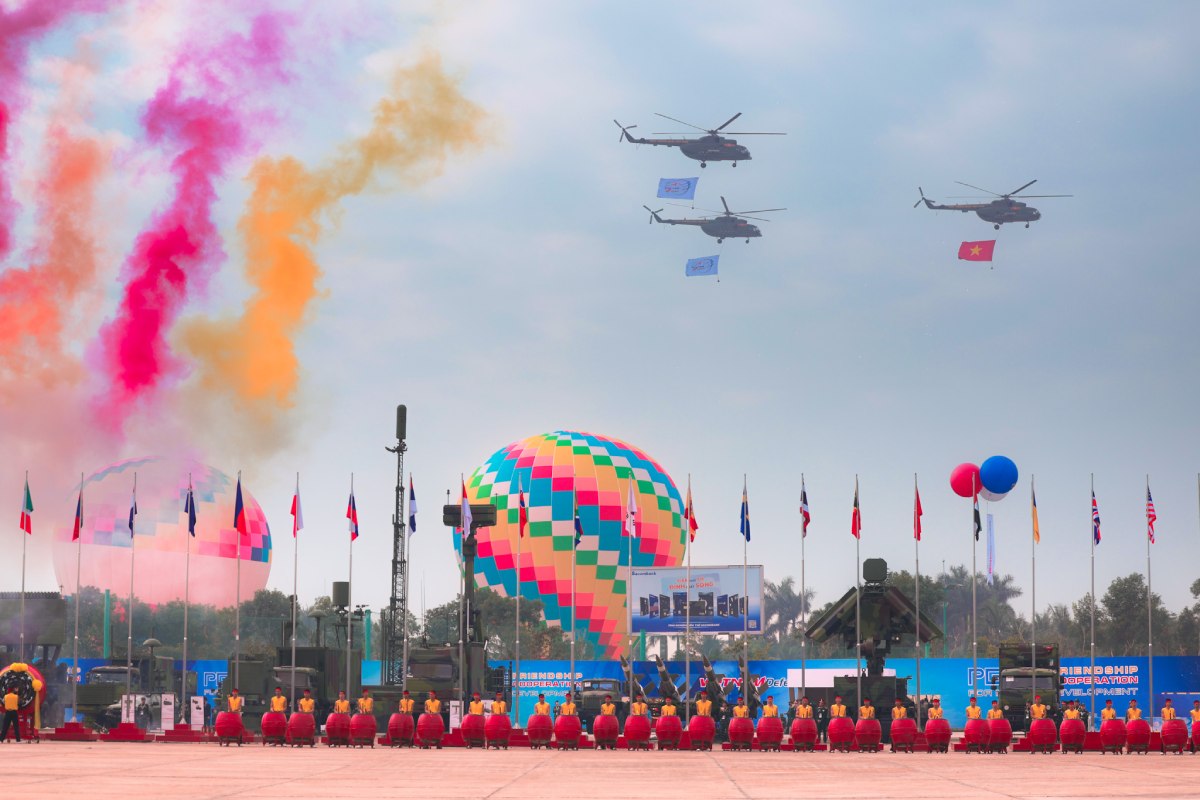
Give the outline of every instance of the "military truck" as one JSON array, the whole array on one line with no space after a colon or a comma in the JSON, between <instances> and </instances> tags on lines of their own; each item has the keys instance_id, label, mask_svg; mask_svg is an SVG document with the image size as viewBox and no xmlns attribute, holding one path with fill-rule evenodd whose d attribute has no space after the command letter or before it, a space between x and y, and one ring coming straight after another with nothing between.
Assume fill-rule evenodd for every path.
<instances>
[{"instance_id":1,"label":"military truck","mask_svg":"<svg viewBox=\"0 0 1200 800\"><path fill-rule=\"evenodd\" d=\"M83 682L77 687L77 712L83 715L85 724L109 730L120 722L120 700L127 687L135 694L154 694L171 693L175 686L173 679L174 659L164 656L136 658L130 668L123 660L113 659L109 664L94 667L85 674Z\"/></svg>"},{"instance_id":2,"label":"military truck","mask_svg":"<svg viewBox=\"0 0 1200 800\"><path fill-rule=\"evenodd\" d=\"M225 701L233 688L237 688L244 701L243 724L251 731L258 731L262 714L269 710L269 701L276 687L282 687L286 696L290 697L292 674L290 646L277 648L274 656L248 658L244 656L239 660L235 684L234 662L231 658L229 671L219 687L216 703L218 710L223 709ZM325 647L301 646L296 648L295 682L297 699L309 688L316 703L316 715L321 722L330 711L339 691L347 688L345 650ZM361 650L352 650L349 691L351 700L360 692Z\"/></svg>"},{"instance_id":3,"label":"military truck","mask_svg":"<svg viewBox=\"0 0 1200 800\"><path fill-rule=\"evenodd\" d=\"M600 715L605 696L610 696L617 707L617 716L623 720L628 714L628 682L614 679L587 679L579 682L577 686L577 712L585 729L590 731L594 718ZM640 683L634 680L634 692L646 695Z\"/></svg>"},{"instance_id":4,"label":"military truck","mask_svg":"<svg viewBox=\"0 0 1200 800\"><path fill-rule=\"evenodd\" d=\"M1034 696L1040 695L1043 704L1048 705L1051 716L1057 716L1061 711L1061 683L1059 649L1058 644L1046 644L1011 643L998 645L999 670L992 683L1006 718L1015 730L1028 730L1029 721L1026 715L1027 704L1032 702Z\"/></svg>"}]
</instances>

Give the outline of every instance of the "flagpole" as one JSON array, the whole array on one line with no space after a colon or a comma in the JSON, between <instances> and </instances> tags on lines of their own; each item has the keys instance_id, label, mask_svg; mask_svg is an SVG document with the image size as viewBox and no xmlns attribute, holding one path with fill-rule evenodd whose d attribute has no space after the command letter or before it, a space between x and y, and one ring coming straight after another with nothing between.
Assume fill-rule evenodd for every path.
<instances>
[{"instance_id":1,"label":"flagpole","mask_svg":"<svg viewBox=\"0 0 1200 800\"><path fill-rule=\"evenodd\" d=\"M297 472L296 479L295 501L296 505L296 517L294 517L294 543L293 586L292 613L291 662L291 685L289 707L292 711L296 712L295 685L296 653L297 645L296 637L298 594L298 529L297 523L302 515L302 509L299 497L299 472Z\"/></svg>"},{"instance_id":2,"label":"flagpole","mask_svg":"<svg viewBox=\"0 0 1200 800\"><path fill-rule=\"evenodd\" d=\"M634 700L634 655L632 635L632 606L630 602L630 597L632 592L633 540L636 535L636 510L634 501L626 511L627 517L627 549L628 573L626 585L625 599L627 614L627 647L629 666L629 695L631 705ZM627 486L627 494L630 500L634 500L633 487L633 474L631 469L630 477ZM574 593L574 573L573 571L572 588ZM574 614L574 598L571 606ZM572 680L575 673L572 667Z\"/></svg>"},{"instance_id":3,"label":"flagpole","mask_svg":"<svg viewBox=\"0 0 1200 800\"><path fill-rule=\"evenodd\" d=\"M976 476L972 472L972 496L973 500L972 515L972 585L971 589L972 605L971 619L972 641L971 695L977 697L977 646L978 642L977 629L977 544L979 532L979 526L977 521L978 507L978 488L976 484Z\"/></svg>"},{"instance_id":4,"label":"flagpole","mask_svg":"<svg viewBox=\"0 0 1200 800\"><path fill-rule=\"evenodd\" d=\"M687 559L686 580L687 599L686 605L684 646L685 656L685 680L686 692L684 700L685 708L685 725L690 721L691 693L690 666L690 644L692 588L691 575L691 508L685 503L684 528L686 555ZM688 499L691 495L690 473L688 473Z\"/></svg>"},{"instance_id":5,"label":"flagpole","mask_svg":"<svg viewBox=\"0 0 1200 800\"><path fill-rule=\"evenodd\" d=\"M1146 511L1148 524L1147 529L1147 606L1148 642L1149 694L1148 716L1152 726L1154 715L1154 695L1153 688L1154 684L1153 655L1152 602L1151 563L1151 542L1149 534L1149 508L1150 498L1149 477L1147 473L1146 478L1147 506Z\"/></svg>"},{"instance_id":6,"label":"flagpole","mask_svg":"<svg viewBox=\"0 0 1200 800\"><path fill-rule=\"evenodd\" d=\"M801 661L802 697L806 696L806 648L807 634L806 613L807 609L806 596L805 549L805 542L807 531L807 522L805 516L806 509L801 507L801 524L802 530L801 549ZM805 476L802 472L802 503L806 503Z\"/></svg>"},{"instance_id":7,"label":"flagpole","mask_svg":"<svg viewBox=\"0 0 1200 800\"><path fill-rule=\"evenodd\" d=\"M1037 539L1031 534L1031 634L1030 638L1031 652L1031 674L1033 678L1033 688L1036 693L1037 683L1036 634L1036 553ZM1031 499L1034 504L1033 507L1036 511L1036 497L1034 485L1035 476L1031 473ZM1034 527L1032 533L1037 534L1037 527L1036 518L1031 516Z\"/></svg>"},{"instance_id":8,"label":"flagpole","mask_svg":"<svg viewBox=\"0 0 1200 800\"><path fill-rule=\"evenodd\" d=\"M22 529L22 556L21 579L20 610L20 653L19 660L24 662L25 656L25 622L26 554L27 540L30 534ZM28 470L26 470L25 479L25 484L26 492L28 495ZM22 497L23 511L25 506L25 498Z\"/></svg>"},{"instance_id":9,"label":"flagpole","mask_svg":"<svg viewBox=\"0 0 1200 800\"><path fill-rule=\"evenodd\" d=\"M855 536L856 542L856 657L856 681L857 701L861 706L862 698L862 655L861 650L862 642L861 619L861 555L860 551L861 537L861 522L860 520L858 535ZM855 501L859 500L858 474L855 478ZM861 504L859 504L859 518L861 521Z\"/></svg>"},{"instance_id":10,"label":"flagpole","mask_svg":"<svg viewBox=\"0 0 1200 800\"><path fill-rule=\"evenodd\" d=\"M513 713L516 719L517 728L521 727L519 706L520 688L520 627L521 573L521 555L523 532L521 517L525 510L518 507L518 525L517 558L515 576L516 617L515 624L515 658L513 676ZM523 487L520 476L518 475L519 496L523 499Z\"/></svg>"},{"instance_id":11,"label":"flagpole","mask_svg":"<svg viewBox=\"0 0 1200 800\"><path fill-rule=\"evenodd\" d=\"M347 630L346 679L346 693L347 701L351 697L352 681L352 642L353 624L352 599L352 573L354 536L351 536L348 551L347 611ZM351 476L351 499L354 494L354 475L352 471ZM357 513L355 504L355 525L357 525Z\"/></svg>"},{"instance_id":12,"label":"flagpole","mask_svg":"<svg viewBox=\"0 0 1200 800\"><path fill-rule=\"evenodd\" d=\"M188 516L188 530L186 534L185 575L185 587L182 661L181 668L181 681L180 704L181 719L186 723L188 718L187 713L187 668L190 578L190 547L192 536L191 526L190 522L194 507L192 480L192 475L189 471L188 502L189 508L185 508L185 512Z\"/></svg>"},{"instance_id":13,"label":"flagpole","mask_svg":"<svg viewBox=\"0 0 1200 800\"><path fill-rule=\"evenodd\" d=\"M750 605L748 598L748 538L743 530L743 586L742 601L745 605L745 610L741 609L743 618L743 658L744 668L742 694L743 698L748 697L749 691L750 672L748 654L748 614ZM744 472L744 485L743 490L745 514L748 521L748 505L747 479Z\"/></svg>"},{"instance_id":14,"label":"flagpole","mask_svg":"<svg viewBox=\"0 0 1200 800\"><path fill-rule=\"evenodd\" d=\"M1090 537L1091 547L1090 629L1090 708L1089 721L1094 720L1095 716L1095 542L1095 524L1093 515L1092 530ZM1093 507L1095 509L1094 472L1090 477Z\"/></svg>"},{"instance_id":15,"label":"flagpole","mask_svg":"<svg viewBox=\"0 0 1200 800\"><path fill-rule=\"evenodd\" d=\"M568 688L572 703L575 702L574 688L575 680L575 670L576 624L577 620L576 613L576 575L578 542L576 541L577 533L575 526L578 515L577 495L573 484L572 489L572 506L573 510L572 529L572 544L571 597L571 627L570 650L570 673L568 677ZM626 599L628 596L628 585L626 591Z\"/></svg>"},{"instance_id":16,"label":"flagpole","mask_svg":"<svg viewBox=\"0 0 1200 800\"><path fill-rule=\"evenodd\" d=\"M81 562L82 530L76 540L77 548L77 560L73 649L72 708L73 721L77 714L77 689L79 682L78 652L79 648L79 627L81 592ZM84 483L84 475L81 471L80 492L77 508L80 518L79 523L82 528L82 491Z\"/></svg>"},{"instance_id":17,"label":"flagpole","mask_svg":"<svg viewBox=\"0 0 1200 800\"><path fill-rule=\"evenodd\" d=\"M236 552L236 576L235 599L235 659L233 668L234 680L234 688L238 688L240 681L240 630L241 566L242 534L241 529L245 525L239 525L236 508L235 507L235 538L237 543ZM238 486L240 487L242 473L239 469L238 476Z\"/></svg>"},{"instance_id":18,"label":"flagpole","mask_svg":"<svg viewBox=\"0 0 1200 800\"><path fill-rule=\"evenodd\" d=\"M919 492L917 478L917 473L914 472L914 530L915 566L916 642L916 691L917 697L915 706L916 722L919 731L921 726L921 657L922 645L920 635L921 614L920 609L920 585L919 548L920 540L919 533L920 517L918 504Z\"/></svg>"},{"instance_id":19,"label":"flagpole","mask_svg":"<svg viewBox=\"0 0 1200 800\"><path fill-rule=\"evenodd\" d=\"M134 477L133 500L130 517L130 550L131 554L130 563L130 577L129 598L127 612L127 666L126 696L132 710L133 703L131 695L132 653L132 638L134 583L135 551L135 533L137 472Z\"/></svg>"}]
</instances>

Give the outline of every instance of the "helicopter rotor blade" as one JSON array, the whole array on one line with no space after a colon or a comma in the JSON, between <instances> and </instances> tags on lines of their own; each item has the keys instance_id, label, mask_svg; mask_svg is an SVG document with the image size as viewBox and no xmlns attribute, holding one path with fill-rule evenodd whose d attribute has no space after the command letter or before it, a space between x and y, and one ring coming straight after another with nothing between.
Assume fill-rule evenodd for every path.
<instances>
[{"instance_id":1,"label":"helicopter rotor blade","mask_svg":"<svg viewBox=\"0 0 1200 800\"><path fill-rule=\"evenodd\" d=\"M787 135L787 132L741 132L723 131L725 135L735 136L754 135Z\"/></svg>"},{"instance_id":2,"label":"helicopter rotor blade","mask_svg":"<svg viewBox=\"0 0 1200 800\"><path fill-rule=\"evenodd\" d=\"M768 209L748 210L747 211L731 212L738 215L758 213L762 213L788 210L785 208L772 208Z\"/></svg>"},{"instance_id":3,"label":"helicopter rotor blade","mask_svg":"<svg viewBox=\"0 0 1200 800\"><path fill-rule=\"evenodd\" d=\"M624 138L628 130L638 127L636 124L628 126L622 126L618 121L614 119L614 123L622 130L618 140L620 143Z\"/></svg>"},{"instance_id":4,"label":"helicopter rotor blade","mask_svg":"<svg viewBox=\"0 0 1200 800\"><path fill-rule=\"evenodd\" d=\"M974 189L978 190L997 197L1001 197L1004 196L989 190L966 183L959 181L955 181L955 183Z\"/></svg>"},{"instance_id":5,"label":"helicopter rotor blade","mask_svg":"<svg viewBox=\"0 0 1200 800\"><path fill-rule=\"evenodd\" d=\"M692 124L657 112L655 112L656 115L695 129L696 130L707 133L708 130Z\"/></svg>"},{"instance_id":6,"label":"helicopter rotor blade","mask_svg":"<svg viewBox=\"0 0 1200 800\"><path fill-rule=\"evenodd\" d=\"M698 210L703 212L716 214L720 214L721 212L716 210L700 208L689 205L676 203L668 203L665 205L687 208L690 210Z\"/></svg>"},{"instance_id":7,"label":"helicopter rotor blade","mask_svg":"<svg viewBox=\"0 0 1200 800\"><path fill-rule=\"evenodd\" d=\"M722 130L742 115L742 112L738 112L732 117L723 124L714 129L714 132L719 132Z\"/></svg>"},{"instance_id":8,"label":"helicopter rotor blade","mask_svg":"<svg viewBox=\"0 0 1200 800\"><path fill-rule=\"evenodd\" d=\"M740 213L738 215L739 218L748 219L752 219L757 221L768 222L772 220L759 217L751 216Z\"/></svg>"},{"instance_id":9,"label":"helicopter rotor blade","mask_svg":"<svg viewBox=\"0 0 1200 800\"><path fill-rule=\"evenodd\" d=\"M1018 197L1025 198L1053 198L1072 197L1075 195L1065 194L1057 194L1053 195L1021 195Z\"/></svg>"},{"instance_id":10,"label":"helicopter rotor blade","mask_svg":"<svg viewBox=\"0 0 1200 800\"><path fill-rule=\"evenodd\" d=\"M722 203L726 214L732 215L733 212L731 212L724 196L721 196Z\"/></svg>"},{"instance_id":11,"label":"helicopter rotor blade","mask_svg":"<svg viewBox=\"0 0 1200 800\"><path fill-rule=\"evenodd\" d=\"M1008 197L1019 193L1033 184L1037 182L1037 178L1029 182L1021 187L1003 196Z\"/></svg>"},{"instance_id":12,"label":"helicopter rotor blade","mask_svg":"<svg viewBox=\"0 0 1200 800\"><path fill-rule=\"evenodd\" d=\"M923 193L923 188L919 186L919 191L920 197L918 201L913 205L914 209L916 208L924 202L925 202L925 197Z\"/></svg>"}]
</instances>

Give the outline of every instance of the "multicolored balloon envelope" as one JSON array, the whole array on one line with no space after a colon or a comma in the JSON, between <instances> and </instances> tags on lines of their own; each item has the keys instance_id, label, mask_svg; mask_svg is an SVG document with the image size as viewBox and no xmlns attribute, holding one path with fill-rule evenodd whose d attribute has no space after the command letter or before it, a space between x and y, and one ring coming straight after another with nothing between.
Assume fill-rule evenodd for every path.
<instances>
[{"instance_id":1,"label":"multicolored balloon envelope","mask_svg":"<svg viewBox=\"0 0 1200 800\"><path fill-rule=\"evenodd\" d=\"M196 537L190 541L190 602L225 607L235 605L238 535L233 525L236 479L193 460L150 457L119 462L90 475L84 482L80 566L80 584L113 591L118 598L125 598L129 590L129 564L131 541L128 523L134 471L137 475L136 555L134 596L152 605L184 599L185 557L190 540L184 507L190 472L197 512ZM246 601L267 584L271 561L271 536L265 515L243 482L243 498L249 535L241 545L241 598ZM66 513L67 526L56 529L53 556L57 580L67 594L75 591L77 550L72 538L72 514ZM74 509L76 497L63 499L63 509Z\"/></svg>"},{"instance_id":2,"label":"multicolored balloon envelope","mask_svg":"<svg viewBox=\"0 0 1200 800\"><path fill-rule=\"evenodd\" d=\"M569 630L571 614L571 552L575 536L574 511L577 501L584 534L577 551L576 586L576 612L579 639L594 643L598 657L612 658L624 649L628 622L626 606L629 538L623 534L630 480L634 485L639 535L633 539L633 567L674 566L681 563L685 554L682 495L661 466L644 452L624 442L599 435L568 431L559 431L530 437L500 449L472 474L467 484L468 497L475 503L491 502L498 507L498 523L494 528L477 530L478 547L475 568L477 583L512 598L517 590L518 488L523 487L528 508L528 524L521 544L520 589L522 597L543 601L547 620ZM461 534L455 532L455 545L461 560Z\"/></svg>"}]
</instances>

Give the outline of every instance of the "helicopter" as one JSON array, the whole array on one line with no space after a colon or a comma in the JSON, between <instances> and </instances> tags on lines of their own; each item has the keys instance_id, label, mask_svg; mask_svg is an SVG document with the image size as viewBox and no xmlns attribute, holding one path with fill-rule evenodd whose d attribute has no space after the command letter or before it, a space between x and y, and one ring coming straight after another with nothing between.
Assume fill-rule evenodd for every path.
<instances>
[{"instance_id":1,"label":"helicopter","mask_svg":"<svg viewBox=\"0 0 1200 800\"><path fill-rule=\"evenodd\" d=\"M723 124L713 129L705 129L662 114L656 115L695 129L707 134L695 139L652 139L632 137L628 132L637 125L624 126L614 119L614 123L621 129L621 138L633 144L645 144L657 146L679 147L682 153L689 158L700 161L701 168L707 167L707 161L731 161L734 168L739 161L752 159L747 147L738 144L736 140L719 135L721 131L738 118L742 112L738 112ZM732 135L787 135L779 132L728 132ZM652 135L685 135L677 132L656 132Z\"/></svg>"},{"instance_id":2,"label":"helicopter","mask_svg":"<svg viewBox=\"0 0 1200 800\"><path fill-rule=\"evenodd\" d=\"M995 229L999 230L1002 224L1009 223L1024 222L1027 229L1030 222L1040 220L1041 212L1016 199L1069 197L1074 195L1019 195L1022 191L1038 181L1034 179L1016 190L1005 194L1000 194L965 183L957 181L955 183L995 196L997 199L984 203L938 204L924 196L923 189L919 188L920 198L914 205L914 209L923 202L927 208L935 210L956 210L966 213L973 210L982 220L993 223Z\"/></svg>"},{"instance_id":3,"label":"helicopter","mask_svg":"<svg viewBox=\"0 0 1200 800\"><path fill-rule=\"evenodd\" d=\"M762 234L759 227L746 221L748 218L760 221L769 221L760 218L747 216L751 214L787 210L783 208L777 208L736 212L731 211L723 195L721 199L725 212L710 211L720 216L694 219L665 219L659 216L662 209L655 211L646 206L642 206L651 214L650 223L657 222L662 224L699 226L704 233L717 238L719 244L727 238L744 238L747 244L753 238L760 238ZM744 213L747 217L737 216Z\"/></svg>"}]
</instances>

